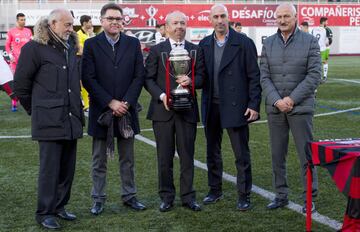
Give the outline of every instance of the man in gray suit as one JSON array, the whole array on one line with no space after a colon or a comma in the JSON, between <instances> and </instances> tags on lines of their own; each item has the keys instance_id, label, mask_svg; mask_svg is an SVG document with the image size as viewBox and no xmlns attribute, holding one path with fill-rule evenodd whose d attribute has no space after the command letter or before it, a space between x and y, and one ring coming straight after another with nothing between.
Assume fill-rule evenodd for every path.
<instances>
[{"instance_id":1,"label":"man in gray suit","mask_svg":"<svg viewBox=\"0 0 360 232\"><path fill-rule=\"evenodd\" d=\"M321 62L319 46L315 37L298 29L297 25L296 8L287 2L278 6L276 10L276 20L278 25L278 29L277 33L271 36L264 41L260 65L261 77L261 83L266 101L266 110L268 117L268 123L270 134L270 140L272 156L272 162L274 185L276 192L276 198L266 207L269 209L276 209L288 205L288 186L286 178L286 157L288 148L289 128L293 135L301 167L301 176L304 188L303 195L305 198L306 186L306 173L307 161L306 157L309 152L307 145L312 139L312 120L314 112L315 99L314 92L319 84L321 76ZM313 196L317 196L317 177L316 170L313 168ZM312 210L315 210L314 203Z\"/></svg>"}]
</instances>

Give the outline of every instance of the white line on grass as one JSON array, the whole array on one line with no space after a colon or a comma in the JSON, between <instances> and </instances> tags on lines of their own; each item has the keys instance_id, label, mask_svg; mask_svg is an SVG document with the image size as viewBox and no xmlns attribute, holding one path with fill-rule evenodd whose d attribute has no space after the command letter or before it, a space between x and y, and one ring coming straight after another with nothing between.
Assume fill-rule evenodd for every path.
<instances>
[{"instance_id":1,"label":"white line on grass","mask_svg":"<svg viewBox=\"0 0 360 232\"><path fill-rule=\"evenodd\" d=\"M324 113L315 115L314 117L318 117L332 115L343 113L354 111L360 110L360 107L355 107L357 108L352 108L344 110L340 110L332 112Z\"/></svg>"},{"instance_id":2,"label":"white line on grass","mask_svg":"<svg viewBox=\"0 0 360 232\"><path fill-rule=\"evenodd\" d=\"M339 222L321 214L317 212L316 212L312 214L312 218L313 220L337 230L341 229L342 224ZM252 185L252 191L257 194L269 200L273 200L275 198L275 194L271 192L261 188L255 185ZM289 201L289 205L286 207L292 210L305 216L306 215L302 213L302 206L291 201ZM155 141L153 141L141 135L136 135L135 137L136 139L154 147L156 147L156 145ZM223 179L232 183L236 184L236 177L231 175L224 172L223 173ZM199 168L203 170L207 171L207 165L197 160L194 160L194 165Z\"/></svg>"},{"instance_id":3,"label":"white line on grass","mask_svg":"<svg viewBox=\"0 0 360 232\"><path fill-rule=\"evenodd\" d=\"M333 115L349 112L354 111L360 110L360 107L355 107L357 108L352 108L344 110L340 110L331 112L318 114L314 115L314 117L319 117ZM253 124L260 124L267 123L267 120L261 120L253 122ZM141 129L142 132L150 131L154 131L153 130L152 128L148 128L146 129ZM204 126L197 126L197 128L204 128Z\"/></svg>"},{"instance_id":4,"label":"white line on grass","mask_svg":"<svg viewBox=\"0 0 360 232\"><path fill-rule=\"evenodd\" d=\"M348 82L353 83L360 84L360 81L356 80L348 79L340 79L334 78L336 79L329 79L331 80L339 82Z\"/></svg>"}]
</instances>

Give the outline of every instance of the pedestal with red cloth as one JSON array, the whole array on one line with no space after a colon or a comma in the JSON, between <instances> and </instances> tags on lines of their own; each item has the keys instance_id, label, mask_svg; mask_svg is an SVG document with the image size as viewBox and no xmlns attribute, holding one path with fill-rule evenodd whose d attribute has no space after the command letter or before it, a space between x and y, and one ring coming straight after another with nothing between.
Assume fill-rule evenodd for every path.
<instances>
[{"instance_id":1,"label":"pedestal with red cloth","mask_svg":"<svg viewBox=\"0 0 360 232\"><path fill-rule=\"evenodd\" d=\"M341 231L344 232L360 232L360 139L347 139L339 140L330 140L315 142L311 142L312 160L313 165L316 165L324 167L329 171L337 187L348 199L347 206ZM311 232L311 213L308 206L307 208L307 217L306 230ZM308 181L307 202L311 204L311 181ZM311 180L310 168L308 168L308 176Z\"/></svg>"}]
</instances>

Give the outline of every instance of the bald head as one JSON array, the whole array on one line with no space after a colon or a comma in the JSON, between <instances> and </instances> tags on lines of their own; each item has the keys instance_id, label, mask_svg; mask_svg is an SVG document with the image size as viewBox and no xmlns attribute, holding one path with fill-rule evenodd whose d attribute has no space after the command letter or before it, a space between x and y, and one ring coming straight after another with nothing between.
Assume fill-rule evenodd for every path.
<instances>
[{"instance_id":1,"label":"bald head","mask_svg":"<svg viewBox=\"0 0 360 232\"><path fill-rule=\"evenodd\" d=\"M209 20L213 27L216 34L216 36L225 35L228 33L229 29L229 17L227 8L222 4L216 4L212 6L210 10L210 16Z\"/></svg>"},{"instance_id":2,"label":"bald head","mask_svg":"<svg viewBox=\"0 0 360 232\"><path fill-rule=\"evenodd\" d=\"M66 41L68 40L70 35L73 31L73 18L71 12L65 9L56 9L52 11L51 12L48 17L48 23L53 32L59 36L62 40Z\"/></svg>"},{"instance_id":3,"label":"bald head","mask_svg":"<svg viewBox=\"0 0 360 232\"><path fill-rule=\"evenodd\" d=\"M220 11L225 12L228 17L228 11L225 5L218 3L216 4L215 4L211 7L210 11L210 15L212 15L216 12Z\"/></svg>"}]
</instances>

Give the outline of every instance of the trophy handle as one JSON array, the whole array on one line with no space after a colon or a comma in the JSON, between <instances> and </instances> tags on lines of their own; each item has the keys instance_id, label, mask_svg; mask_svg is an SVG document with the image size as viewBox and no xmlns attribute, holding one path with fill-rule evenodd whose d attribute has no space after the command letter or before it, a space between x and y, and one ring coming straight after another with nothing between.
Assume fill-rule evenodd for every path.
<instances>
[{"instance_id":1,"label":"trophy handle","mask_svg":"<svg viewBox=\"0 0 360 232\"><path fill-rule=\"evenodd\" d=\"M193 65L195 66L196 65L197 55L197 50L190 50L190 55L189 53L191 60L192 58ZM191 69L190 69L187 75L188 77L191 72Z\"/></svg>"},{"instance_id":2,"label":"trophy handle","mask_svg":"<svg viewBox=\"0 0 360 232\"><path fill-rule=\"evenodd\" d=\"M167 52L161 52L161 57L163 66L166 71L166 62L169 58L169 56ZM172 75L173 79L175 77L170 71L169 69L169 73L171 77Z\"/></svg>"},{"instance_id":3,"label":"trophy handle","mask_svg":"<svg viewBox=\"0 0 360 232\"><path fill-rule=\"evenodd\" d=\"M190 58L193 59L194 65L195 66L196 65L197 55L197 50L191 50L190 53Z\"/></svg>"}]
</instances>

